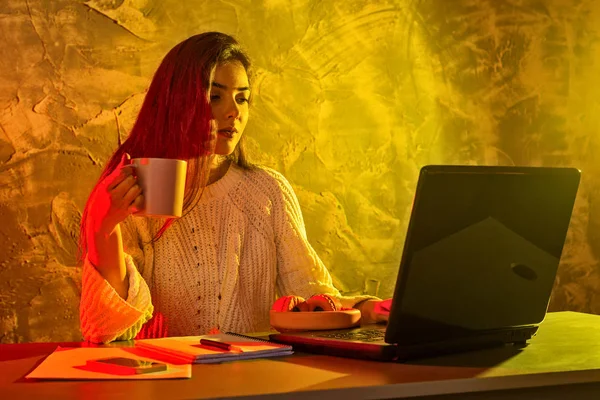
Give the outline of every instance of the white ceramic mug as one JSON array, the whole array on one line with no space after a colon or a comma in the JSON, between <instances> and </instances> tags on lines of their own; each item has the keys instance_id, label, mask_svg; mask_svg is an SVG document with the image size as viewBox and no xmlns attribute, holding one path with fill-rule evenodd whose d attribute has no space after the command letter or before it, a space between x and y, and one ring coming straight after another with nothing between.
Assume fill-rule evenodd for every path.
<instances>
[{"instance_id":1,"label":"white ceramic mug","mask_svg":"<svg viewBox=\"0 0 600 400\"><path fill-rule=\"evenodd\" d=\"M140 215L156 217L179 218L182 214L186 175L187 171L187 161L175 159L151 158L136 158L131 161L144 197L144 209L135 215Z\"/></svg>"}]
</instances>

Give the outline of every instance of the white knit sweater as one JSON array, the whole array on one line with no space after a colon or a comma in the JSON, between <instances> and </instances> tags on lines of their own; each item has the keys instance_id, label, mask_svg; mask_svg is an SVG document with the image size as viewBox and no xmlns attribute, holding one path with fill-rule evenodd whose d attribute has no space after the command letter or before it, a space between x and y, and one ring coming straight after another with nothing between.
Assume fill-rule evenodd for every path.
<instances>
[{"instance_id":1,"label":"white knit sweater","mask_svg":"<svg viewBox=\"0 0 600 400\"><path fill-rule=\"evenodd\" d=\"M206 188L199 203L192 211L175 222L156 243L150 243L154 233L163 221L144 217L130 217L121 224L129 279L129 294L124 301L88 261L84 264L82 295L80 308L81 328L85 339L95 342L133 339L156 310L165 317L170 336L205 334L214 327L224 331L247 332L265 331L269 329L269 310L278 295L297 295L307 298L316 293L326 293L339 297L344 307L350 307L370 296L344 297L333 287L329 273L307 239L302 214L292 187L282 175L270 169L257 167L247 171L233 164L224 177Z\"/></svg>"}]
</instances>

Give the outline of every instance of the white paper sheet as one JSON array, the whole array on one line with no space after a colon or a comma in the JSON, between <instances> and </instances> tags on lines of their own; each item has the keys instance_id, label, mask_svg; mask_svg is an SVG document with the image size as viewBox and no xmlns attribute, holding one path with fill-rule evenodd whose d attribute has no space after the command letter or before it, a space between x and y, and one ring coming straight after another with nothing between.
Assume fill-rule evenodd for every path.
<instances>
[{"instance_id":1,"label":"white paper sheet","mask_svg":"<svg viewBox=\"0 0 600 400\"><path fill-rule=\"evenodd\" d=\"M169 363L166 371L147 373L135 375L119 375L100 372L93 369L86 365L89 360L112 357L124 357L161 362L152 358L135 354L135 349L125 348L65 348L57 347L57 349L29 374L25 378L64 380L109 380L113 379L120 380L173 379L182 378L191 378L192 367L188 364L174 365Z\"/></svg>"}]
</instances>

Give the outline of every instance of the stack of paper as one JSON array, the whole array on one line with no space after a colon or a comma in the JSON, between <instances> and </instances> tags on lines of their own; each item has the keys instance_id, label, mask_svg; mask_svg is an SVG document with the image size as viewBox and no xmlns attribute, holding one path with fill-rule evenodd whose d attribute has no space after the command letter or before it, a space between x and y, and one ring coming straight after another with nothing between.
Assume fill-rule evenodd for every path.
<instances>
[{"instance_id":1,"label":"stack of paper","mask_svg":"<svg viewBox=\"0 0 600 400\"><path fill-rule=\"evenodd\" d=\"M155 339L145 339L136 341L136 347L148 351L149 356L155 353L157 358L173 362L196 363L213 363L234 360L269 357L288 355L293 353L291 346L270 342L256 338L234 334L216 334L212 335L177 337L171 337ZM237 351L231 351L201 344L200 339L207 339L233 345Z\"/></svg>"}]
</instances>

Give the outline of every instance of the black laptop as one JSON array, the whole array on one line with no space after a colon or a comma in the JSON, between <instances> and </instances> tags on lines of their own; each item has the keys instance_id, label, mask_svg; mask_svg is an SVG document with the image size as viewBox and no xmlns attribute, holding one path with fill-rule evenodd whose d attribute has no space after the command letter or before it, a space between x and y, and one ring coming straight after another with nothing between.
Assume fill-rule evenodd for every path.
<instances>
[{"instance_id":1,"label":"black laptop","mask_svg":"<svg viewBox=\"0 0 600 400\"><path fill-rule=\"evenodd\" d=\"M387 325L367 325L355 329L271 334L272 340L293 345L296 350L348 357L382 360L405 360L510 344L522 346L534 335L545 316L569 224L580 179L580 171L572 168L475 166L426 166L421 169Z\"/></svg>"}]
</instances>

